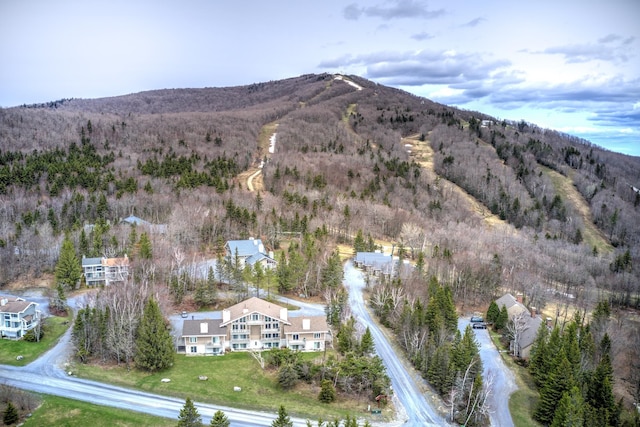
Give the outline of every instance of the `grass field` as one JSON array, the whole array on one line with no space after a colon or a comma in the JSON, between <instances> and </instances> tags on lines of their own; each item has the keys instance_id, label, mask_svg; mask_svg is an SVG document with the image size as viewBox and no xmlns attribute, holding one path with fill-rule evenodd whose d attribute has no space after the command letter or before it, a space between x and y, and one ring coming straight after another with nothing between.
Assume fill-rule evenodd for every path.
<instances>
[{"instance_id":1,"label":"grass field","mask_svg":"<svg viewBox=\"0 0 640 427\"><path fill-rule=\"evenodd\" d=\"M127 371L124 366L116 367L77 365L72 369L78 376L128 387L181 398L191 397L193 400L240 408L262 410L276 412L280 404L284 405L289 414L313 420L320 418L329 419L336 417L344 417L348 414L362 416L368 404L364 400L360 402L338 397L337 402L327 405L318 401L319 388L301 382L292 391L283 391L277 384L275 371L263 371L256 360L248 353L237 352L215 357L189 357L179 354L173 367L160 373L150 374L134 370ZM303 353L302 358L307 359L322 358L322 353ZM207 376L209 380L203 381L199 380L199 376ZM172 382L164 383L160 381L164 378L169 378ZM234 392L234 386L240 387L242 392Z\"/></svg>"},{"instance_id":2,"label":"grass field","mask_svg":"<svg viewBox=\"0 0 640 427\"><path fill-rule=\"evenodd\" d=\"M33 361L50 348L62 336L69 326L70 318L60 317L50 317L46 319L45 334L43 338L40 342L29 342L22 340L15 341L7 340L0 340L0 364L19 366L23 366ZM19 355L23 356L23 360L15 360Z\"/></svg>"},{"instance_id":3,"label":"grass field","mask_svg":"<svg viewBox=\"0 0 640 427\"><path fill-rule=\"evenodd\" d=\"M83 402L54 396L47 395L43 397L43 404L35 411L31 417L26 419L23 425L25 427L38 427L42 426L59 427L83 427L87 426L98 427L120 427L124 426L159 427L175 426L178 421L165 418L152 416L147 414L102 406L98 406Z\"/></svg>"}]
</instances>

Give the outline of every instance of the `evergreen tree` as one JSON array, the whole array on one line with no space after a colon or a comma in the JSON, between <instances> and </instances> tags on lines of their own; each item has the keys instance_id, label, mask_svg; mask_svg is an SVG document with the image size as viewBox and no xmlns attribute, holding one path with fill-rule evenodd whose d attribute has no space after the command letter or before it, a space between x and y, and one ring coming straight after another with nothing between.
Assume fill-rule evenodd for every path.
<instances>
[{"instance_id":1,"label":"evergreen tree","mask_svg":"<svg viewBox=\"0 0 640 427\"><path fill-rule=\"evenodd\" d=\"M149 260L153 258L153 251L151 242L147 233L143 232L140 236L139 245L139 255L141 259L145 259Z\"/></svg>"},{"instance_id":2,"label":"evergreen tree","mask_svg":"<svg viewBox=\"0 0 640 427\"><path fill-rule=\"evenodd\" d=\"M485 317L486 322L490 323L494 323L497 321L498 317L500 314L500 309L495 301L492 301L489 306Z\"/></svg>"},{"instance_id":3,"label":"evergreen tree","mask_svg":"<svg viewBox=\"0 0 640 427\"><path fill-rule=\"evenodd\" d=\"M174 352L173 341L170 333L165 324L165 320L156 301L152 298L149 298L144 309L143 315L138 326L136 338L136 352L135 361L137 368L152 372L163 370L173 365L174 359Z\"/></svg>"},{"instance_id":4,"label":"evergreen tree","mask_svg":"<svg viewBox=\"0 0 640 427\"><path fill-rule=\"evenodd\" d=\"M540 391L540 398L534 414L534 418L543 424L548 425L553 421L557 407L562 396L566 392L572 389L575 385L575 381L573 375L573 371L564 352L561 351L556 354L556 368L551 374Z\"/></svg>"},{"instance_id":5,"label":"evergreen tree","mask_svg":"<svg viewBox=\"0 0 640 427\"><path fill-rule=\"evenodd\" d=\"M508 312L505 305L503 305L500 311L499 315L496 319L494 323L494 329L497 330L501 330L506 326L508 321L509 321L509 317Z\"/></svg>"},{"instance_id":6,"label":"evergreen tree","mask_svg":"<svg viewBox=\"0 0 640 427\"><path fill-rule=\"evenodd\" d=\"M217 411L216 411L210 423L210 427L228 427L230 426L230 422L224 412L223 412L219 410Z\"/></svg>"},{"instance_id":7,"label":"evergreen tree","mask_svg":"<svg viewBox=\"0 0 640 427\"><path fill-rule=\"evenodd\" d=\"M366 355L374 353L375 349L374 342L370 329L367 327L361 339L360 344L360 354Z\"/></svg>"},{"instance_id":8,"label":"evergreen tree","mask_svg":"<svg viewBox=\"0 0 640 427\"><path fill-rule=\"evenodd\" d=\"M278 410L278 417L272 422L271 427L293 427L293 423L288 415L288 414L283 405L280 405L279 409Z\"/></svg>"},{"instance_id":9,"label":"evergreen tree","mask_svg":"<svg viewBox=\"0 0 640 427\"><path fill-rule=\"evenodd\" d=\"M339 253L337 250L332 253L327 262L326 266L323 268L321 273L323 286L335 289L339 288L342 284L344 274L342 264L340 258Z\"/></svg>"},{"instance_id":10,"label":"evergreen tree","mask_svg":"<svg viewBox=\"0 0 640 427\"><path fill-rule=\"evenodd\" d=\"M564 393L558 405L552 422L550 427L583 427L585 420L584 414L585 410L585 403L580 390L576 385L569 391Z\"/></svg>"},{"instance_id":11,"label":"evergreen tree","mask_svg":"<svg viewBox=\"0 0 640 427\"><path fill-rule=\"evenodd\" d=\"M188 396L184 405L179 414L177 427L201 427L203 426L201 417L191 399Z\"/></svg>"},{"instance_id":12,"label":"evergreen tree","mask_svg":"<svg viewBox=\"0 0 640 427\"><path fill-rule=\"evenodd\" d=\"M538 387L542 384L544 378L549 373L546 369L547 343L549 336L548 328L543 326L538 329L537 334L530 353L529 366L529 371L533 377L535 382Z\"/></svg>"},{"instance_id":13,"label":"evergreen tree","mask_svg":"<svg viewBox=\"0 0 640 427\"><path fill-rule=\"evenodd\" d=\"M7 405L3 414L3 423L6 425L11 425L17 423L19 420L19 414L16 407L14 406L12 402L8 401Z\"/></svg>"},{"instance_id":14,"label":"evergreen tree","mask_svg":"<svg viewBox=\"0 0 640 427\"><path fill-rule=\"evenodd\" d=\"M326 379L321 381L321 389L318 398L320 402L326 403L330 403L336 400L336 391L331 380Z\"/></svg>"},{"instance_id":15,"label":"evergreen tree","mask_svg":"<svg viewBox=\"0 0 640 427\"><path fill-rule=\"evenodd\" d=\"M64 287L73 289L79 283L82 276L82 267L76 255L74 246L68 234L66 235L63 241L58 262L55 268L55 276L56 284Z\"/></svg>"},{"instance_id":16,"label":"evergreen tree","mask_svg":"<svg viewBox=\"0 0 640 427\"><path fill-rule=\"evenodd\" d=\"M286 389L290 389L295 385L299 378L298 373L296 368L293 364L289 363L284 363L280 368L278 372L278 382L282 388Z\"/></svg>"}]
</instances>

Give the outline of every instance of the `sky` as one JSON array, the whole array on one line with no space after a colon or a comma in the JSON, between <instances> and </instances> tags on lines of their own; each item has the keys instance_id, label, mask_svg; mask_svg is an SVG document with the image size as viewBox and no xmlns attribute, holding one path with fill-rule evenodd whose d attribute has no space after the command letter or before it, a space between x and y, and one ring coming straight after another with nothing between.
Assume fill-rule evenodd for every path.
<instances>
[{"instance_id":1,"label":"sky","mask_svg":"<svg viewBox=\"0 0 640 427\"><path fill-rule=\"evenodd\" d=\"M501 119L522 120L580 137L612 151L640 156L640 0L486 0L481 2L456 0L365 0L361 1L247 0L220 1L214 0L0 0L0 108L71 98L100 98L156 89L236 86L281 79L312 73L350 73L445 104L489 114Z\"/></svg>"}]
</instances>

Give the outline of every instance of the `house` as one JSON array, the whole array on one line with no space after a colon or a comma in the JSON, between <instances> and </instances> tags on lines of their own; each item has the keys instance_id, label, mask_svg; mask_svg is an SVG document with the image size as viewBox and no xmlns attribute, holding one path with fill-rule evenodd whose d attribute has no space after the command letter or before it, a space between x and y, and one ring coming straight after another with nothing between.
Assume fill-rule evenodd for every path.
<instances>
[{"instance_id":1,"label":"house","mask_svg":"<svg viewBox=\"0 0 640 427\"><path fill-rule=\"evenodd\" d=\"M21 338L30 330L38 326L41 318L41 312L37 309L38 303L30 302L18 297L0 296L0 314L2 321L0 325L0 333L1 337L16 340Z\"/></svg>"},{"instance_id":2,"label":"house","mask_svg":"<svg viewBox=\"0 0 640 427\"><path fill-rule=\"evenodd\" d=\"M183 327L182 339L184 347L184 351L188 354L217 355L223 354L226 347L226 339L227 331L225 327L220 326L220 320L205 319L203 320L184 320Z\"/></svg>"},{"instance_id":3,"label":"house","mask_svg":"<svg viewBox=\"0 0 640 427\"><path fill-rule=\"evenodd\" d=\"M288 308L257 298L253 297L223 310L221 319L191 320L183 320L183 330L178 347L179 352L183 351L188 355L223 354L225 350L234 351L260 350L285 347L302 351L317 351L324 350L327 343L332 340L325 316L289 317Z\"/></svg>"},{"instance_id":4,"label":"house","mask_svg":"<svg viewBox=\"0 0 640 427\"><path fill-rule=\"evenodd\" d=\"M496 300L496 303L499 308L505 307L509 316L509 321L513 323L517 332L517 339L510 340L510 350L512 355L525 359L529 358L531 349L540 327L543 323L542 317L537 314L535 307L530 310L523 304L522 294L519 294L515 297L508 293Z\"/></svg>"},{"instance_id":5,"label":"house","mask_svg":"<svg viewBox=\"0 0 640 427\"><path fill-rule=\"evenodd\" d=\"M93 258L82 257L82 266L85 282L89 287L98 286L108 286L122 283L128 279L129 271L129 260L126 253L124 257L114 258L99 257Z\"/></svg>"},{"instance_id":6,"label":"house","mask_svg":"<svg viewBox=\"0 0 640 427\"><path fill-rule=\"evenodd\" d=\"M165 234L167 230L167 224L154 224L136 216L131 215L121 220L122 223L127 223L127 224L145 229L152 233Z\"/></svg>"},{"instance_id":7,"label":"house","mask_svg":"<svg viewBox=\"0 0 640 427\"><path fill-rule=\"evenodd\" d=\"M313 317L294 317L290 318L290 324L284 326L285 343L285 347L295 350L310 351L320 351L325 349L325 345L328 340L330 332L325 316L315 316Z\"/></svg>"},{"instance_id":8,"label":"house","mask_svg":"<svg viewBox=\"0 0 640 427\"><path fill-rule=\"evenodd\" d=\"M378 276L382 275L389 276L393 273L394 263L393 257L379 252L357 252L354 261L356 267L362 268L366 271Z\"/></svg>"},{"instance_id":9,"label":"house","mask_svg":"<svg viewBox=\"0 0 640 427\"><path fill-rule=\"evenodd\" d=\"M261 264L264 269L275 269L277 265L277 261L273 258L273 253L267 253L261 239L251 238L247 240L230 240L225 244L226 257L234 266L237 262L237 268L243 269L247 264L253 266L257 263Z\"/></svg>"}]
</instances>

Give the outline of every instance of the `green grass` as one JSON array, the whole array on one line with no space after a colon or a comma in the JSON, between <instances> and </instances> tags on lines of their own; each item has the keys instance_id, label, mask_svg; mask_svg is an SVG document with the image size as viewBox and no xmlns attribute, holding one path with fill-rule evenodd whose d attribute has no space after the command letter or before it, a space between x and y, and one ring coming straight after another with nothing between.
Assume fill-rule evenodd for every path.
<instances>
[{"instance_id":1,"label":"green grass","mask_svg":"<svg viewBox=\"0 0 640 427\"><path fill-rule=\"evenodd\" d=\"M339 397L337 402L327 405L318 401L319 388L302 382L290 391L284 391L278 386L275 371L263 371L256 360L248 353L237 352L219 356L206 357L177 355L175 365L164 372L151 374L132 369L128 372L124 366L115 366L111 367L84 365L76 365L71 369L80 377L91 379L160 394L183 398L189 397L193 400L240 408L261 410L275 412L281 403L285 406L289 414L310 419L344 417L348 414L355 415L363 415L368 403L363 400L359 402ZM303 353L302 358L307 359L322 358L322 353ZM242 392L233 392L234 386L241 387ZM198 379L201 375L209 377L205 382ZM172 381L168 383L160 382L162 378L168 378Z\"/></svg>"},{"instance_id":2,"label":"green grass","mask_svg":"<svg viewBox=\"0 0 640 427\"><path fill-rule=\"evenodd\" d=\"M46 319L45 333L43 339L39 342L29 342L22 340L15 341L9 340L0 340L0 364L4 364L16 366L23 366L33 361L54 345L67 329L71 320L71 317L50 317ZM24 356L22 360L15 360L18 355Z\"/></svg>"},{"instance_id":3,"label":"green grass","mask_svg":"<svg viewBox=\"0 0 640 427\"><path fill-rule=\"evenodd\" d=\"M501 351L500 354L505 364L514 374L519 389L510 396L509 403L509 408L515 427L541 427L538 423L531 418L538 399L538 393L535 388L533 381L527 369L522 366L517 364L508 354L500 341L501 334L496 333L490 329L490 335L493 342L497 349Z\"/></svg>"},{"instance_id":4,"label":"green grass","mask_svg":"<svg viewBox=\"0 0 640 427\"><path fill-rule=\"evenodd\" d=\"M178 421L160 417L157 417L142 413L97 405L65 398L47 395L43 397L43 404L35 411L31 417L25 420L23 427L30 427L48 426L53 427L81 427L90 426L94 427L133 426L165 427L175 426Z\"/></svg>"}]
</instances>

